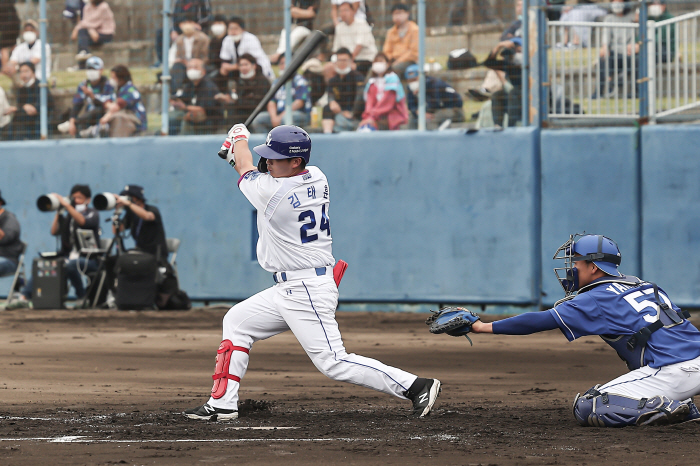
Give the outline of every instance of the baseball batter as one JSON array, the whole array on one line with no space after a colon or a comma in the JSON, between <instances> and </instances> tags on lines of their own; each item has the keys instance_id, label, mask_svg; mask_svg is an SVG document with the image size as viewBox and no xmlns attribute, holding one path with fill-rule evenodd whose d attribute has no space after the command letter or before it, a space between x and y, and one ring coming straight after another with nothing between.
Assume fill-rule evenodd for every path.
<instances>
[{"instance_id":1,"label":"baseball batter","mask_svg":"<svg viewBox=\"0 0 700 466\"><path fill-rule=\"evenodd\" d=\"M578 422L583 426L620 427L634 425L661 425L700 420L700 413L690 397L700 393L700 332L688 321L689 315L673 304L667 293L655 284L618 272L621 255L616 243L603 235L574 235L556 251L554 258L564 260L564 267L555 268L555 273L567 296L546 312L532 312L491 323L482 323L477 315L463 309L446 309L429 319L432 333L447 333L454 336L466 335L470 330L476 333L522 335L559 328L569 341L588 335L598 335L618 353L628 366L629 372L603 385L596 385L574 400L573 413Z\"/></svg>"},{"instance_id":2,"label":"baseball batter","mask_svg":"<svg viewBox=\"0 0 700 466\"><path fill-rule=\"evenodd\" d=\"M291 330L318 370L330 378L371 388L413 402L413 417L423 417L429 413L440 393L440 380L426 379L368 358L346 352L335 316L338 299L338 286L341 270L335 272L329 211L330 195L328 180L319 168L307 165L311 155L311 139L304 130L296 126L279 126L270 131L265 144L253 148L261 158L257 169L252 160L252 154L248 146L249 133L244 124L232 127L223 146L228 148L228 161L240 175L238 182L240 190L257 210L257 225L259 233L257 255L260 265L274 276L275 285L232 307L223 319L223 339L218 350L211 398L204 405L185 411L186 416L193 419L214 420L236 419L240 383L246 372L251 348L255 342Z\"/></svg>"}]
</instances>

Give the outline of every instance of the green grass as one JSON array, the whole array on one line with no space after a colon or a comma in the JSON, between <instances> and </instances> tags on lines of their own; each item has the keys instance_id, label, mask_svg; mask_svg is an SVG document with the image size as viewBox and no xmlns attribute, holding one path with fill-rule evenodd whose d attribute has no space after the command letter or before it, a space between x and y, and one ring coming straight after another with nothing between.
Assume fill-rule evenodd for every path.
<instances>
[{"instance_id":1,"label":"green grass","mask_svg":"<svg viewBox=\"0 0 700 466\"><path fill-rule=\"evenodd\" d=\"M75 90L80 82L86 80L85 69L73 72L67 71L56 71L51 74L50 82L55 79L56 86L51 89L66 89ZM159 70L148 68L137 68L130 68L133 82L137 86L148 85L152 85L156 83L156 76ZM0 76L0 84L4 89L8 89L12 87L12 81L4 74ZM108 72L104 71L105 76L108 76Z\"/></svg>"}]
</instances>

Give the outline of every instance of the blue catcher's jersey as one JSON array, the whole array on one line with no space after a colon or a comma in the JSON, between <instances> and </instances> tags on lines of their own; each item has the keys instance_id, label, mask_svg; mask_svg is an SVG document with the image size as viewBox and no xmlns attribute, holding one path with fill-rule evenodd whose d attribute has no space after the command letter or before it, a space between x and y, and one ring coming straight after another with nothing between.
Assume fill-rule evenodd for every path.
<instances>
[{"instance_id":1,"label":"blue catcher's jersey","mask_svg":"<svg viewBox=\"0 0 700 466\"><path fill-rule=\"evenodd\" d=\"M659 307L656 303L653 283L643 282L637 286L606 280L600 284L549 310L562 332L569 341L588 335L599 335L610 345L627 364L630 369L635 369L645 365L656 368L693 359L700 356L700 331L687 320L675 324ZM660 319L664 326L652 333L645 347L642 345L632 350L626 345L630 336ZM659 298L677 312L679 308L671 302L666 293L659 288Z\"/></svg>"}]
</instances>

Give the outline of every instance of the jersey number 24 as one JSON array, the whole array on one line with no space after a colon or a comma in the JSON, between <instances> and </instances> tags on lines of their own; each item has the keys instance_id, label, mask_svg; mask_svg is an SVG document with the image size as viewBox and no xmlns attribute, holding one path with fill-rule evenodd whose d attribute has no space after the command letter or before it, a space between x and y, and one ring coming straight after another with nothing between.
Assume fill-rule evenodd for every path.
<instances>
[{"instance_id":1,"label":"jersey number 24","mask_svg":"<svg viewBox=\"0 0 700 466\"><path fill-rule=\"evenodd\" d=\"M316 217L313 210L306 210L299 214L298 220L303 223L300 229L301 244L312 242L318 239L318 234L309 234L316 226ZM326 231L328 236L331 234L329 218L326 213L326 204L323 204L321 211L320 232ZM306 223L307 219L309 223Z\"/></svg>"}]
</instances>

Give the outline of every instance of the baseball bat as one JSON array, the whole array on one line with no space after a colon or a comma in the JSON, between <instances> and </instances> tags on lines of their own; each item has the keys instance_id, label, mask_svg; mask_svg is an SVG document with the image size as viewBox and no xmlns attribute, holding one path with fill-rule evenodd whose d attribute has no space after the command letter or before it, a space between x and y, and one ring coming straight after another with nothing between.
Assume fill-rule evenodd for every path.
<instances>
[{"instance_id":1,"label":"baseball bat","mask_svg":"<svg viewBox=\"0 0 700 466\"><path fill-rule=\"evenodd\" d=\"M244 122L246 126L250 125L257 115L264 109L275 94L286 82L294 76L299 68L323 40L328 38L322 31L316 30L309 35L293 55L290 63L285 65L285 69L280 77L272 86L257 106ZM219 153L219 157L226 159L228 148L222 147Z\"/></svg>"}]
</instances>

